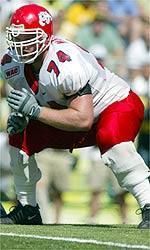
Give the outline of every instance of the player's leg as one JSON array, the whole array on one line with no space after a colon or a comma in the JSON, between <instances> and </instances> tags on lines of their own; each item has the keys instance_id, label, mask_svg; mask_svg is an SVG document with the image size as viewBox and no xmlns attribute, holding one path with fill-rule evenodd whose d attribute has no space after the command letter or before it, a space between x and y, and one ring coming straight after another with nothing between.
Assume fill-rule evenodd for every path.
<instances>
[{"instance_id":1,"label":"player's leg","mask_svg":"<svg viewBox=\"0 0 150 250\"><path fill-rule=\"evenodd\" d=\"M145 212L144 214L149 214L148 216L144 215L144 220L140 226L142 228L150 228L150 184L148 178L150 175L148 167L147 167L142 158L136 151L134 144L130 141L131 142L124 142L116 145L103 154L102 158L103 158L105 164L111 168L117 178L118 181L120 185L121 186L127 189L136 199L139 205Z\"/></svg>"},{"instance_id":2,"label":"player's leg","mask_svg":"<svg viewBox=\"0 0 150 250\"><path fill-rule=\"evenodd\" d=\"M89 213L89 215L87 219L87 223L95 224L97 221L98 217L97 217L99 212L100 214L102 211L102 196L105 191L106 191L107 175L107 169L103 162L100 158L100 154L99 149L94 147L94 148L89 149L88 147L87 149L87 153L86 158L88 159L87 164L89 164L89 167L87 166L89 169L87 175L87 184L90 192Z\"/></svg>"},{"instance_id":3,"label":"player's leg","mask_svg":"<svg viewBox=\"0 0 150 250\"><path fill-rule=\"evenodd\" d=\"M35 194L36 186L36 182L40 179L41 175L41 173L38 167L37 166L34 155L30 156L30 157L24 152L14 147L10 146L10 152L11 162L10 162L12 169L14 177L15 189L16 189L17 199L20 201L22 205L26 205L29 204L33 206L37 205L36 204L36 192Z\"/></svg>"},{"instance_id":4,"label":"player's leg","mask_svg":"<svg viewBox=\"0 0 150 250\"><path fill-rule=\"evenodd\" d=\"M40 214L38 205L36 203L36 184L39 179L40 179L41 175L40 171L37 166L34 156L29 157L25 152L21 151L17 148L11 146L10 149L11 165L14 178L14 181L18 204L13 211L12 211L6 216L2 216L1 221L0 223L5 224L42 224L42 222Z\"/></svg>"},{"instance_id":5,"label":"player's leg","mask_svg":"<svg viewBox=\"0 0 150 250\"><path fill-rule=\"evenodd\" d=\"M68 191L69 190L70 182L70 177L71 171L70 167L71 163L70 159L69 154L67 151L61 150L53 150L53 156L54 154L53 163L54 168L53 175L53 188L54 192L53 199L54 215L55 213L54 219L54 223L58 223L57 224L61 222L62 213L63 211L64 201L63 196L64 192ZM60 163L61 161L61 165Z\"/></svg>"},{"instance_id":6,"label":"player's leg","mask_svg":"<svg viewBox=\"0 0 150 250\"><path fill-rule=\"evenodd\" d=\"M81 144L85 140L85 136L87 136L87 133L76 133L68 132L56 129L55 128L34 120L29 123L27 127L23 133L19 133L9 137L9 142L11 146L10 154L11 156L11 165L13 169L14 179L16 190L17 197L20 202L19 207L20 208L32 205L34 207L36 203L35 194L36 183L40 177L40 174L35 160L33 154L41 151L46 148L71 149ZM11 221L7 220L1 219L1 223L11 223ZM14 223L20 223L25 224L25 221L21 220ZM35 222L30 221L31 225ZM85 142L88 143L87 137ZM92 134L89 138L93 138ZM16 210L18 211L18 206ZM10 212L10 217L12 214Z\"/></svg>"},{"instance_id":7,"label":"player's leg","mask_svg":"<svg viewBox=\"0 0 150 250\"><path fill-rule=\"evenodd\" d=\"M134 145L132 141L134 140L139 130L142 121L143 115L143 106L141 102L137 96L132 92L125 100L113 104L107 109L102 113L100 119L98 123L97 141L102 152L102 157L106 165L110 167L116 176L120 185L128 190L132 193L137 200L142 211L143 220L139 227L142 228L150 228L150 184L148 178L150 174L149 170L142 158L137 152Z\"/></svg>"}]
</instances>

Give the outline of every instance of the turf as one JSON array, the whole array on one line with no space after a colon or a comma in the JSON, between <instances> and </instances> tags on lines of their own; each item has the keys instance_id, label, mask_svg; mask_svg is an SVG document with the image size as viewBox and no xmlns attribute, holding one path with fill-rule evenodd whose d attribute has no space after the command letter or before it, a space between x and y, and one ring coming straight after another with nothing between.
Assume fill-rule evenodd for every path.
<instances>
[{"instance_id":1,"label":"turf","mask_svg":"<svg viewBox=\"0 0 150 250\"><path fill-rule=\"evenodd\" d=\"M135 227L137 226L129 225L71 225L67 225L63 224L59 225L54 225L50 225L36 226L14 225L1 225L0 229L1 241L1 250L12 250L14 249L19 250L23 249L26 250L35 249L39 250L40 249L45 250L49 249L54 250L72 250L76 249L83 250L98 250L96 249L102 250L135 249L150 249L150 230L140 230ZM84 239L90 242L78 242ZM111 242L116 245L107 245ZM9 233L16 234L10 236ZM71 242L73 238L75 242ZM38 237L43 236L43 239ZM45 235L48 238L44 238ZM120 243L124 245L118 245ZM101 243L104 242L104 245ZM91 242L93 239L93 243Z\"/></svg>"}]
</instances>

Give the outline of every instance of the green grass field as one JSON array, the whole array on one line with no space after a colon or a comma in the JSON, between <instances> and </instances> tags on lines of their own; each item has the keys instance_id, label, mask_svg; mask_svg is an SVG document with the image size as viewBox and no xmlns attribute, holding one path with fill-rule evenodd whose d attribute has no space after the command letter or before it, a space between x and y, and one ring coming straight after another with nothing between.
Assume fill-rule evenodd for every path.
<instances>
[{"instance_id":1,"label":"green grass field","mask_svg":"<svg viewBox=\"0 0 150 250\"><path fill-rule=\"evenodd\" d=\"M137 226L129 225L69 225L64 224L58 225L50 225L36 226L14 225L1 225L0 229L1 243L1 250L25 250L29 249L44 250L50 249L51 250L72 250L76 249L83 250L101 250L136 249L150 249L150 230L140 230L135 227Z\"/></svg>"}]
</instances>

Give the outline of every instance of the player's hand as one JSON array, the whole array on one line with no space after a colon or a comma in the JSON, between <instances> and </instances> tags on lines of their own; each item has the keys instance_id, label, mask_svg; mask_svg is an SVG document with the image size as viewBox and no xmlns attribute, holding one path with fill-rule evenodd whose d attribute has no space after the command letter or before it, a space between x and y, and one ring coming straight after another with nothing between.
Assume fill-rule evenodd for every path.
<instances>
[{"instance_id":1,"label":"player's hand","mask_svg":"<svg viewBox=\"0 0 150 250\"><path fill-rule=\"evenodd\" d=\"M12 90L9 95L7 99L9 106L14 110L21 113L25 116L27 116L32 119L36 119L38 116L40 112L40 107L37 102L34 96L35 95L33 95L25 89L23 87L22 91L16 90Z\"/></svg>"},{"instance_id":2,"label":"player's hand","mask_svg":"<svg viewBox=\"0 0 150 250\"><path fill-rule=\"evenodd\" d=\"M8 118L7 125L7 132L11 135L18 133L20 133L25 129L28 124L29 120L29 118L24 116L20 113L16 112L12 112L9 116Z\"/></svg>"}]
</instances>

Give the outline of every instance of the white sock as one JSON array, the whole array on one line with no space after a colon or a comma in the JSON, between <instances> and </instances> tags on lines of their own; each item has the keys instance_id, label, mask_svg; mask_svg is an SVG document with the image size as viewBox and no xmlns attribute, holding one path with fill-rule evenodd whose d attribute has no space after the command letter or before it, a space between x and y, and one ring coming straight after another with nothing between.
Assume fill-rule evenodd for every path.
<instances>
[{"instance_id":1,"label":"white sock","mask_svg":"<svg viewBox=\"0 0 150 250\"><path fill-rule=\"evenodd\" d=\"M137 200L138 204L139 204L140 208L143 208L145 204L149 203L150 205L150 184L148 179L145 179L142 183L135 185L132 189L128 188L131 190L129 190L134 196Z\"/></svg>"},{"instance_id":2,"label":"white sock","mask_svg":"<svg viewBox=\"0 0 150 250\"><path fill-rule=\"evenodd\" d=\"M35 188L36 187L32 186L32 191L27 191L29 192L24 191L20 191L17 195L17 198L23 206L28 205L34 206L34 208L37 204L36 199L36 195Z\"/></svg>"}]
</instances>

